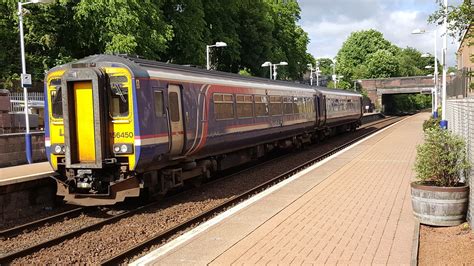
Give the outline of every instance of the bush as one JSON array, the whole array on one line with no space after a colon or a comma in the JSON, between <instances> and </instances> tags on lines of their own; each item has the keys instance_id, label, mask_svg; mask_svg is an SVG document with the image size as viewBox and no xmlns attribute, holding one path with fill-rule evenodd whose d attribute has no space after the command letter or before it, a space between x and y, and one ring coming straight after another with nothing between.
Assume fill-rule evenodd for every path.
<instances>
[{"instance_id":1,"label":"bush","mask_svg":"<svg viewBox=\"0 0 474 266\"><path fill-rule=\"evenodd\" d=\"M467 158L466 145L463 139L447 130L440 129L438 126L425 131L425 142L417 147L417 155L415 164L416 178L420 180L420 183L451 187L456 186L460 183L462 177L468 178L471 166Z\"/></svg>"},{"instance_id":2,"label":"bush","mask_svg":"<svg viewBox=\"0 0 474 266\"><path fill-rule=\"evenodd\" d=\"M441 120L438 116L438 118L433 118L432 115L429 119L424 121L423 124L423 131L425 132L429 129L433 129L438 127L439 129L439 125Z\"/></svg>"}]
</instances>

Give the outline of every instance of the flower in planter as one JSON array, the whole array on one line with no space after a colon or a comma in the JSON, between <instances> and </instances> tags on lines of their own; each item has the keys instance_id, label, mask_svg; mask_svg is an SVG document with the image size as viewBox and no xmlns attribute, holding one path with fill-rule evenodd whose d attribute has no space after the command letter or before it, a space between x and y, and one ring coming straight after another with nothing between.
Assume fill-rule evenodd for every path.
<instances>
[{"instance_id":1,"label":"flower in planter","mask_svg":"<svg viewBox=\"0 0 474 266\"><path fill-rule=\"evenodd\" d=\"M416 178L419 179L421 184L449 187L457 186L460 184L462 177L467 178L471 167L470 162L468 161L465 141L460 137L447 130L440 129L438 126L433 128L427 128L425 132L425 142L417 147L417 155L415 165L415 170L417 174Z\"/></svg>"}]
</instances>

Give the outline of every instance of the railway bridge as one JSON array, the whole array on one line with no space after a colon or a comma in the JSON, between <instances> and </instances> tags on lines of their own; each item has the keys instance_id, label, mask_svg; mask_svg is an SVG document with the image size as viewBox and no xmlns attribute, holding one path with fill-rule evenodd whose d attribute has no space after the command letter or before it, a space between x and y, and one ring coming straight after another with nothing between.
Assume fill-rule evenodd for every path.
<instances>
[{"instance_id":1,"label":"railway bridge","mask_svg":"<svg viewBox=\"0 0 474 266\"><path fill-rule=\"evenodd\" d=\"M375 108L383 110L384 104L384 95L403 94L417 94L415 93L431 94L431 91L434 85L433 77L429 76L413 76L411 77L396 77L392 78L372 79L363 79L359 83L363 89L367 90L368 96L373 104L375 104Z\"/></svg>"}]
</instances>

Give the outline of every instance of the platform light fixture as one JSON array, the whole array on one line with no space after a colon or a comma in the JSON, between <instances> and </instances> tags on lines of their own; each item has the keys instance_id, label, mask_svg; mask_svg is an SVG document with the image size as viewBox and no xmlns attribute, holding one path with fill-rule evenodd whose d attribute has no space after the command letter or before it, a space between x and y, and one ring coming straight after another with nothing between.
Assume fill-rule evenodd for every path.
<instances>
[{"instance_id":1,"label":"platform light fixture","mask_svg":"<svg viewBox=\"0 0 474 266\"><path fill-rule=\"evenodd\" d=\"M210 48L215 48L226 47L227 45L227 43L223 42L217 42L213 45L206 45L206 66L207 70L210 70Z\"/></svg>"},{"instance_id":2,"label":"platform light fixture","mask_svg":"<svg viewBox=\"0 0 474 266\"><path fill-rule=\"evenodd\" d=\"M438 105L438 70L437 49L437 30L436 28L432 31L428 31L424 29L415 29L410 33L415 34L423 34L432 32L433 34L434 48L434 74L433 72L434 80L434 96L434 100L432 114L433 117L436 118L438 117L437 107ZM423 58L427 58L432 56L428 53L425 53L420 56ZM432 66L427 66L426 69L428 69L432 68Z\"/></svg>"},{"instance_id":3,"label":"platform light fixture","mask_svg":"<svg viewBox=\"0 0 474 266\"><path fill-rule=\"evenodd\" d=\"M22 70L21 77L21 85L23 89L24 97L24 103L25 125L25 145L26 157L29 164L33 163L32 154L31 136L30 132L28 100L28 93L27 88L32 87L32 79L31 74L27 74L26 69L25 49L24 40L23 21L23 17L24 13L23 6L30 4L45 4L53 2L53 0L33 0L28 2L23 2L19 1L18 4L19 29L20 39L21 63Z\"/></svg>"}]
</instances>

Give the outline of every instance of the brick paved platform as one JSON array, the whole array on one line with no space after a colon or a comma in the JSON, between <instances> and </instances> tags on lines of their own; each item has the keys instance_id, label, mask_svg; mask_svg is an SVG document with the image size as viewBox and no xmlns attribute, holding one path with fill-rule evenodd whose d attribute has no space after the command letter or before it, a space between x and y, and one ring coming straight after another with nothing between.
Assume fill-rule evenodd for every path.
<instances>
[{"instance_id":1,"label":"brick paved platform","mask_svg":"<svg viewBox=\"0 0 474 266\"><path fill-rule=\"evenodd\" d=\"M430 114L423 113L411 117L348 149L333 158L306 170L294 177L292 181L248 206L225 218L218 216L222 220L198 234L192 235L193 231L152 252L134 263L140 265L156 264L161 265L199 265L210 264L217 265L242 264L410 264L414 226L410 198L410 181L414 177L413 166L416 154L415 146L423 141L422 123Z\"/></svg>"}]
</instances>

